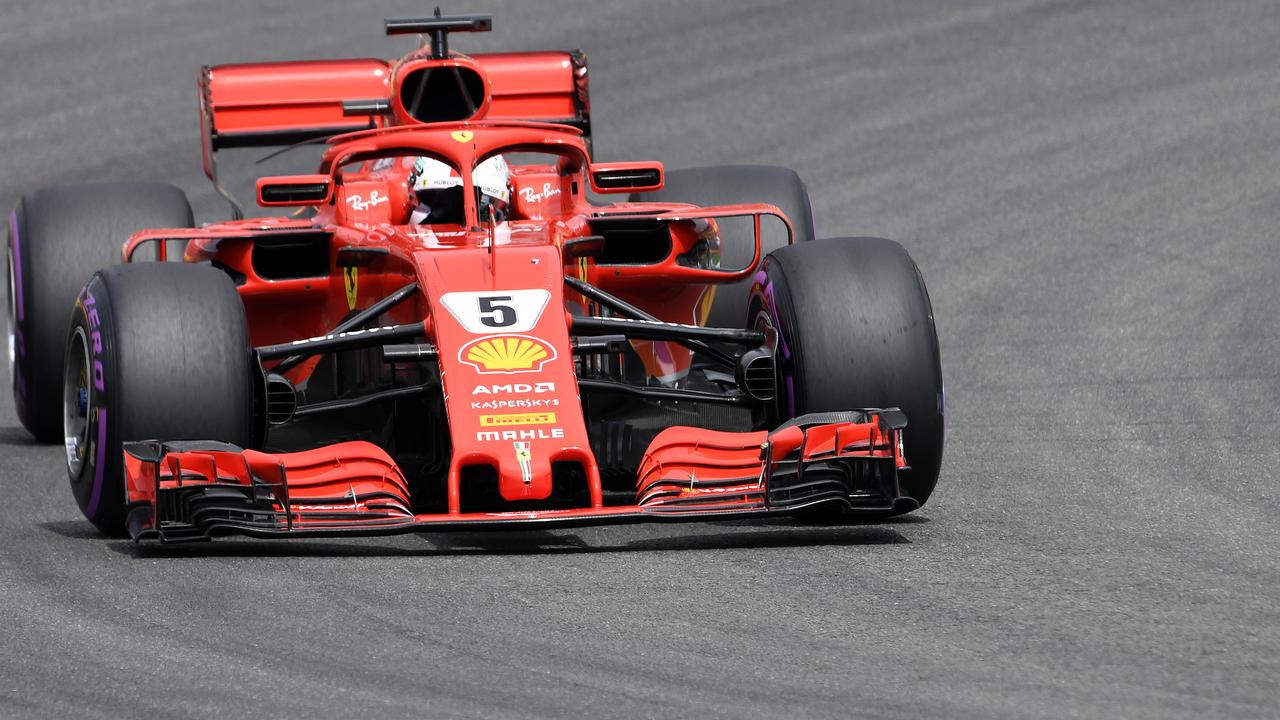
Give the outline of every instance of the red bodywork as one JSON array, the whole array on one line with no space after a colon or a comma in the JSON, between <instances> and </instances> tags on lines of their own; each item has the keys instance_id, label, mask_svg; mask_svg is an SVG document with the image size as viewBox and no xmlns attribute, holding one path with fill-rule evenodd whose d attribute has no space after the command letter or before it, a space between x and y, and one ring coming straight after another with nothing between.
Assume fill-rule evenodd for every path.
<instances>
[{"instance_id":1,"label":"red bodywork","mask_svg":"<svg viewBox=\"0 0 1280 720\"><path fill-rule=\"evenodd\" d=\"M769 431L730 433L672 426L654 438L637 472L635 502L607 506L584 418L572 332L576 315L594 308L590 300L566 288L565 275L585 281L669 323L702 325L718 284L749 278L759 261L759 218L782 213L767 204L698 209L690 205L623 203L600 207L587 200L593 169L661 169L655 164L592 166L584 134L571 126L529 121L586 118L585 60L568 53L536 53L433 59L419 52L397 63L357 60L230 66L206 69L201 85L206 169L220 143L322 129L358 130L331 140L318 174L332 180L332 191L310 219L250 219L185 230L152 230L133 235L123 250L127 262L140 245L185 238L187 261L213 260L244 278L239 287L255 348L324 336L349 316L416 282L415 294L377 319L376 326L420 324L425 344L435 347L450 444L443 512L418 513L406 477L387 453L371 442L344 442L295 453L268 453L207 444L145 442L126 446L126 483L133 536L184 539L223 530L265 535L329 532L369 533L531 524L554 525L755 515L779 510L779 477L795 481L844 468L846 493L890 481L904 466L897 425L874 413L849 421L821 422ZM469 171L462 172L465 223L416 227L407 220L415 204L405 157L428 156L466 170L495 153L535 151L553 160L512 166L510 216L502 224L480 217ZM397 99L407 73L432 63L439 67L468 66L484 77L487 99L468 122L417 123ZM670 250L642 263L611 264L564 250L611 218L645 218L669 229ZM756 258L737 272L693 266L682 260L713 236L717 220L730 216L751 217L757 234ZM254 260L255 247L275 237L321 237L329 246L324 273L290 278L264 278ZM461 503L463 477L473 465L494 468L500 497L518 510L470 512ZM688 371L690 350L673 342L632 340L650 378L674 377ZM586 500L580 507L541 509L537 505L551 496L555 463L578 463L588 485ZM343 101L388 98L388 112L361 120L343 113ZM485 328L482 314L497 301L511 303L515 324ZM315 356L282 373L294 385L306 383L319 358ZM231 494L235 502L210 501Z\"/></svg>"}]
</instances>

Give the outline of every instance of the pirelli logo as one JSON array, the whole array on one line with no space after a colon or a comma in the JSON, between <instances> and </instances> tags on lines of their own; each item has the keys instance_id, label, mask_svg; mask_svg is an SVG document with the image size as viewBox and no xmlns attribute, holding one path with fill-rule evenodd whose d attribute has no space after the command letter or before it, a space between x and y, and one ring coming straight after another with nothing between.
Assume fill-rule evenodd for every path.
<instances>
[{"instance_id":1,"label":"pirelli logo","mask_svg":"<svg viewBox=\"0 0 1280 720\"><path fill-rule=\"evenodd\" d=\"M493 415L480 415L480 423L481 427L502 427L522 425L542 425L553 424L557 423L556 414L552 412L544 412L542 413L528 413Z\"/></svg>"}]
</instances>

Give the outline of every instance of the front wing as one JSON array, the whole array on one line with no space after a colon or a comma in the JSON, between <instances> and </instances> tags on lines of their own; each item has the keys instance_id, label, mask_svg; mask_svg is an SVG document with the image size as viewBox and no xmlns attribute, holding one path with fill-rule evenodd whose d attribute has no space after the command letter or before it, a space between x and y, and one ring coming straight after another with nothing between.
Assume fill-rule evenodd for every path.
<instances>
[{"instance_id":1,"label":"front wing","mask_svg":"<svg viewBox=\"0 0 1280 720\"><path fill-rule=\"evenodd\" d=\"M654 521L703 521L789 514L831 505L868 513L905 512L917 505L898 488L898 473L906 468L900 440L906 417L896 409L810 415L790 421L772 432L727 433L689 427L671 427L661 432L650 445L639 468L635 503L570 509L494 512L415 513L408 483L394 461L380 448L368 442L346 442L298 453L265 453L216 442L139 442L124 447L129 532L135 540L186 541L233 533L262 537L301 537L323 535L375 535L418 532L564 527Z\"/></svg>"}]
</instances>

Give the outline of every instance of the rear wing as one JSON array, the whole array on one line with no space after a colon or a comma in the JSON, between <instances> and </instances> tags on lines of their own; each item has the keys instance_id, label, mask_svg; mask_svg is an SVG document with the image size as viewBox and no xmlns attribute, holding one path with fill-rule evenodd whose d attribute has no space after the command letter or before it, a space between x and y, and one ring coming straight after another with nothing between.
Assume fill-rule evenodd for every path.
<instances>
[{"instance_id":1,"label":"rear wing","mask_svg":"<svg viewBox=\"0 0 1280 720\"><path fill-rule=\"evenodd\" d=\"M211 154L225 148L281 146L321 137L415 121L392 95L393 64L377 59L350 59L346 60L238 64L203 67L199 85L202 134L208 174ZM476 105L484 110L464 119L555 122L576 127L589 136L590 125L585 53L574 51L475 55L467 58L479 69L486 93ZM441 98L438 102L454 102L454 98ZM421 101L425 105L433 100L429 96Z\"/></svg>"},{"instance_id":2,"label":"rear wing","mask_svg":"<svg viewBox=\"0 0 1280 720\"><path fill-rule=\"evenodd\" d=\"M590 113L586 55L582 51L505 53L466 55L448 53L447 32L490 30L492 23L488 16L437 17L387 19L387 34L424 33L424 47L397 61L355 59L237 64L203 67L199 83L201 135L204 170L220 193L236 204L217 182L216 153L226 148L285 146L345 133L396 125L466 121L538 121L570 125L582 131L590 150Z\"/></svg>"}]
</instances>

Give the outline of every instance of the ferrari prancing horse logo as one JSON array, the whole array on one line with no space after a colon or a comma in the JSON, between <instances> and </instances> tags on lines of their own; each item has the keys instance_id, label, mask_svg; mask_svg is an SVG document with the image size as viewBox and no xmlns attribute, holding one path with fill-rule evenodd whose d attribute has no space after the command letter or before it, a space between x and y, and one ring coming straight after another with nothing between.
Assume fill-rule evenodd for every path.
<instances>
[{"instance_id":1,"label":"ferrari prancing horse logo","mask_svg":"<svg viewBox=\"0 0 1280 720\"><path fill-rule=\"evenodd\" d=\"M358 267L344 267L344 281L346 297L350 312L356 309L358 294Z\"/></svg>"},{"instance_id":2,"label":"ferrari prancing horse logo","mask_svg":"<svg viewBox=\"0 0 1280 720\"><path fill-rule=\"evenodd\" d=\"M473 138L475 134L471 131L456 131L451 133L451 137L456 141L460 143L464 143L470 142Z\"/></svg>"},{"instance_id":3,"label":"ferrari prancing horse logo","mask_svg":"<svg viewBox=\"0 0 1280 720\"><path fill-rule=\"evenodd\" d=\"M531 484L532 473L531 460L531 443L527 441L515 441L513 444L517 461L521 471L523 483L527 485Z\"/></svg>"}]
</instances>

